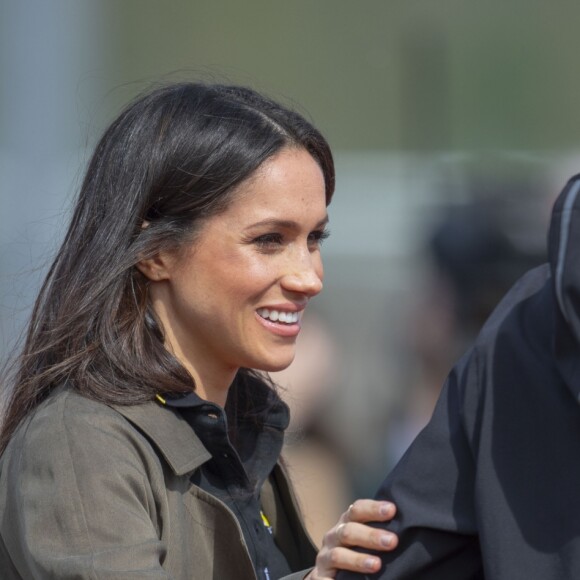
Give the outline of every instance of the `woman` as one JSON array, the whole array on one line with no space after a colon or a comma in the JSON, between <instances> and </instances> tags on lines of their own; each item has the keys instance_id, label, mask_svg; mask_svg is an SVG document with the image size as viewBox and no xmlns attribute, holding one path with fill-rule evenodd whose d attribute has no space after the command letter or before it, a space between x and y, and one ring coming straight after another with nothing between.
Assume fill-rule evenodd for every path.
<instances>
[{"instance_id":1,"label":"woman","mask_svg":"<svg viewBox=\"0 0 580 580\"><path fill-rule=\"evenodd\" d=\"M327 142L305 119L248 89L216 85L182 84L156 90L132 103L105 132L90 162L65 240L46 278L34 310L1 433L0 492L0 566L3 578L213 578L217 579L334 578L337 569L378 571L379 558L355 553L349 546L378 550L395 547L397 537L362 524L367 521L386 521L395 513L390 502L357 501L326 536L318 557L304 530L279 455L289 412L261 371L281 370L292 362L302 314L309 300L322 290L321 242L327 235L327 207L334 189L334 165Z\"/></svg>"}]
</instances>

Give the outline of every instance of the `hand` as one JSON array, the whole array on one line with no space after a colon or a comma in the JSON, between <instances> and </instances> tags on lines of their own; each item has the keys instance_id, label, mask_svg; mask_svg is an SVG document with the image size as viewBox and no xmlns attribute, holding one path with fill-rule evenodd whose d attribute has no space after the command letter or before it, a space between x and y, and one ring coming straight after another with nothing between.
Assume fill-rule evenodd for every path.
<instances>
[{"instance_id":1,"label":"hand","mask_svg":"<svg viewBox=\"0 0 580 580\"><path fill-rule=\"evenodd\" d=\"M372 550L389 551L395 548L398 543L397 535L382 529L377 529L364 524L368 522L380 522L392 520L396 512L396 507L389 502L364 499L355 501L340 518L338 523L325 534L322 546L317 556L315 566L305 580L329 580L335 578L337 571L346 570L362 573L374 573L380 569L381 561L378 557L357 552L349 548L358 547Z\"/></svg>"}]
</instances>

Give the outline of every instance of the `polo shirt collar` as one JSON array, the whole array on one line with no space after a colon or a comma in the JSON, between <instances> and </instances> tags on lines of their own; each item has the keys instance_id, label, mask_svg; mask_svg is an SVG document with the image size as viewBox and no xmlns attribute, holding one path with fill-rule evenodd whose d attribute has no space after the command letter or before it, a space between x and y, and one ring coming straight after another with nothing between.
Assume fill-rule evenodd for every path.
<instances>
[{"instance_id":1,"label":"polo shirt collar","mask_svg":"<svg viewBox=\"0 0 580 580\"><path fill-rule=\"evenodd\" d=\"M195 392L185 394L163 395L161 399L164 405L171 408L189 410L214 407L217 413L224 413L232 406L240 406L251 411L246 415L242 409L241 414L236 417L236 422L240 424L249 421L260 424L263 426L285 431L288 427L290 419L289 407L282 400L274 389L267 385L259 379L254 377L248 377L244 385L238 378L232 386L228 398L225 409L216 404L203 399Z\"/></svg>"}]
</instances>

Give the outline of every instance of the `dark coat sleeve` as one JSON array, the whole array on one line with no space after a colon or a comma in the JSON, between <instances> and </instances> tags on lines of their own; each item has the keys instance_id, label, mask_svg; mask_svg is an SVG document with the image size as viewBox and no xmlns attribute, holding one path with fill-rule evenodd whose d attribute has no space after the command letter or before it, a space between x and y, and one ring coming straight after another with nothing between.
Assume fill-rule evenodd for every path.
<instances>
[{"instance_id":1,"label":"dark coat sleeve","mask_svg":"<svg viewBox=\"0 0 580 580\"><path fill-rule=\"evenodd\" d=\"M366 576L342 572L336 578L343 580L358 578L432 580L473 580L483 578L479 545L476 533L476 519L474 501L475 461L473 448L477 431L476 424L478 420L477 364L473 353L459 363L447 380L430 423L419 435L391 474L386 478L376 497L393 501L398 507L397 517L386 527L400 535L399 547L393 552L382 556L383 566L379 573Z\"/></svg>"},{"instance_id":2,"label":"dark coat sleeve","mask_svg":"<svg viewBox=\"0 0 580 580\"><path fill-rule=\"evenodd\" d=\"M474 347L456 364L443 389L431 420L380 488L377 498L392 500L398 507L397 517L387 527L400 535L399 548L383 555L381 572L366 577L383 580L474 580L484 578L483 568L488 578L511 580L515 578L550 580L577 577L579 557L574 541L578 536L578 485L580 469L573 453L580 438L577 403L562 379L562 367L556 366L553 354L553 333L557 310L548 269L544 266L527 273L502 300L482 329ZM343 572L336 577L342 580L364 577ZM573 372L577 372L577 349L575 345Z\"/></svg>"}]
</instances>

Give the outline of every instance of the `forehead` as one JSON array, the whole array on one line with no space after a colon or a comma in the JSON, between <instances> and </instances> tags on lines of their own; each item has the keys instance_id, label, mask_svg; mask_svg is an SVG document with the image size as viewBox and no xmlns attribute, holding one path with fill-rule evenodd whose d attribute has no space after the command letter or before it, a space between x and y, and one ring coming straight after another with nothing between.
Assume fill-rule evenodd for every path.
<instances>
[{"instance_id":1,"label":"forehead","mask_svg":"<svg viewBox=\"0 0 580 580\"><path fill-rule=\"evenodd\" d=\"M233 194L232 200L224 213L261 213L278 209L296 210L306 208L318 214L326 212L326 195L324 178L321 168L311 155L303 149L295 149L287 148L267 160L257 169L255 173L237 187Z\"/></svg>"}]
</instances>

